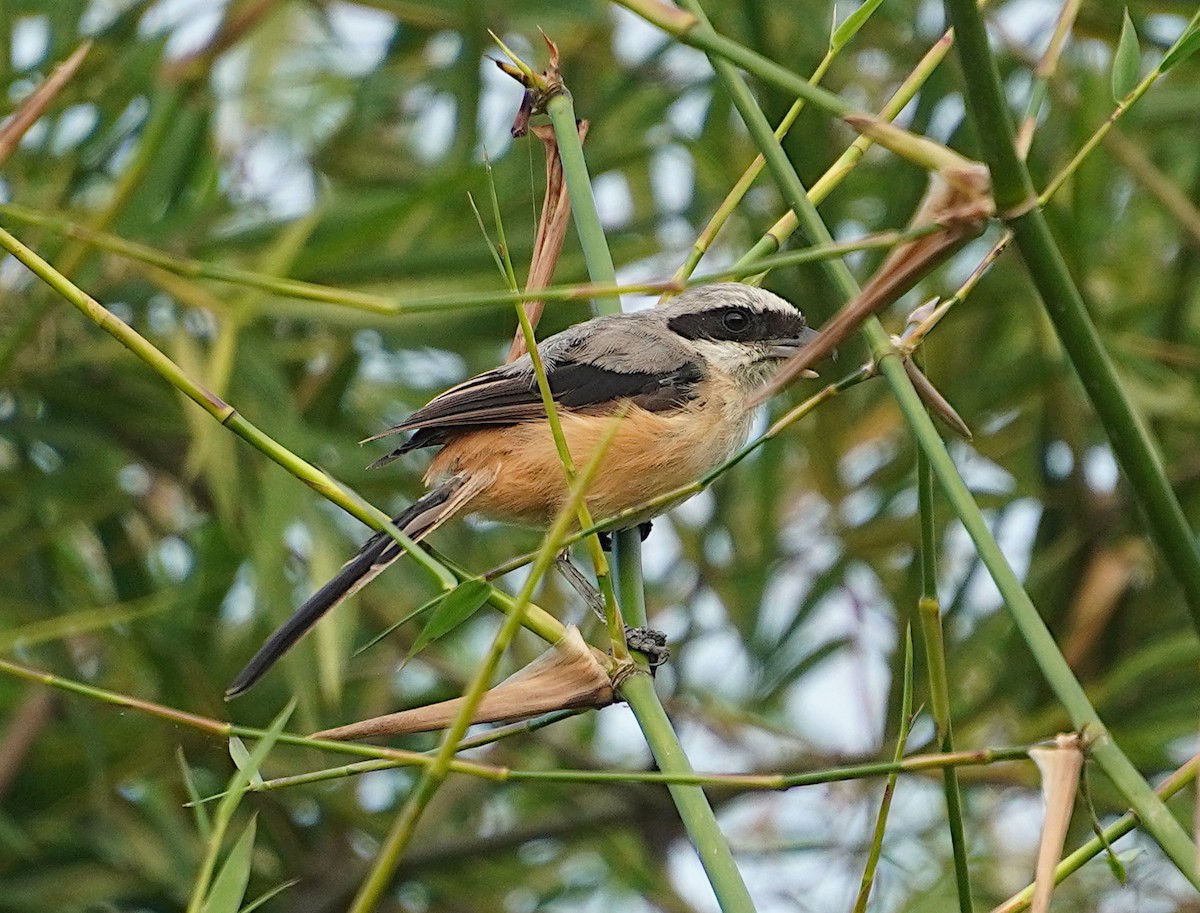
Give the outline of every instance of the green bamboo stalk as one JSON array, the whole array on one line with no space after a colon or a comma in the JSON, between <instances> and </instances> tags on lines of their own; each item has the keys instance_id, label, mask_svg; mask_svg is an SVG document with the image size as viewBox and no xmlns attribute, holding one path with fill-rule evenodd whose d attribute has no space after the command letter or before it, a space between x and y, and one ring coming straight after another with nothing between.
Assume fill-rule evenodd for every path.
<instances>
[{"instance_id":1,"label":"green bamboo stalk","mask_svg":"<svg viewBox=\"0 0 1200 913\"><path fill-rule=\"evenodd\" d=\"M546 110L554 129L576 230L586 260L590 280L597 285L617 286L616 272L598 215L582 146L578 136L576 116L570 94L564 89L547 101ZM616 314L622 312L619 294L597 295L597 311L602 314Z\"/></svg>"},{"instance_id":2,"label":"green bamboo stalk","mask_svg":"<svg viewBox=\"0 0 1200 913\"><path fill-rule=\"evenodd\" d=\"M945 58L953 42L953 32L949 29L929 50L880 111L879 120L889 122L895 119ZM808 198L815 205L819 205L857 165L874 142L866 136L861 134L808 190ZM733 269L740 270L748 267L779 249L783 243L796 229L799 223L795 212L789 209L762 238L739 258Z\"/></svg>"},{"instance_id":3,"label":"green bamboo stalk","mask_svg":"<svg viewBox=\"0 0 1200 913\"><path fill-rule=\"evenodd\" d=\"M687 254L684 262L677 270L673 278L678 281L685 281L691 276L721 229L739 205L765 167L765 159L760 152L754 159L717 208ZM782 142L804 106L804 98L796 100L785 114L774 132L777 139ZM834 47L832 43L809 79L810 84L818 85L844 45Z\"/></svg>"},{"instance_id":4,"label":"green bamboo stalk","mask_svg":"<svg viewBox=\"0 0 1200 913\"><path fill-rule=\"evenodd\" d=\"M592 282L616 285L615 271L596 209L570 96L565 89L547 102L546 109L555 131L576 226ZM724 913L748 913L754 909L747 889L703 790L699 786L673 785L670 792ZM693 771L654 689L652 680L641 666L618 685L618 693L632 709L661 771L688 774ZM622 609L644 615L644 588L640 571L640 539L635 529L616 533L617 585ZM612 297L596 302L602 313L620 313L620 298Z\"/></svg>"},{"instance_id":5,"label":"green bamboo stalk","mask_svg":"<svg viewBox=\"0 0 1200 913\"><path fill-rule=\"evenodd\" d=\"M1189 838L1120 749L1116 746L990 532L982 514L957 471L880 321L872 316L863 324L862 332L920 447L924 450L953 510L965 527L1044 675L1071 717L1076 729L1095 738L1090 744L1093 757L1143 819L1147 829L1186 876L1200 888L1193 859L1194 851ZM736 71L724 60L711 58L718 75L722 74L753 138L762 150L786 201L792 208L808 238L816 244L829 243L832 238L773 133ZM860 291L846 264L840 260L824 261L825 269L846 301L852 300ZM956 28L956 34L961 43L962 33Z\"/></svg>"},{"instance_id":6,"label":"green bamboo stalk","mask_svg":"<svg viewBox=\"0 0 1200 913\"><path fill-rule=\"evenodd\" d=\"M447 731L431 764L426 767L380 848L368 876L361 885L347 913L367 913L375 907L386 890L413 835L424 810L451 770L456 752L471 723L471 717L490 684L504 653L522 625L525 611L529 607L534 590L553 563L569 527L577 515L578 508L623 417L617 414L611 421L607 433L572 486L569 499L544 537L542 548L516 599L516 609L506 617L462 698L462 705Z\"/></svg>"},{"instance_id":7,"label":"green bamboo stalk","mask_svg":"<svg viewBox=\"0 0 1200 913\"><path fill-rule=\"evenodd\" d=\"M830 93L809 84L800 76L709 30L705 35L696 16L652 0L619 0L626 8L685 43L732 62L767 84L813 102L815 95L826 97ZM951 28L934 44L880 112L879 119L889 121L899 114L945 57L954 41ZM814 185L809 197L817 204L852 170L873 142L861 135ZM739 267L751 260L776 251L799 224L794 210L783 215L767 234L738 261ZM859 113L833 95L833 108L815 101L821 107L840 116Z\"/></svg>"},{"instance_id":8,"label":"green bamboo stalk","mask_svg":"<svg viewBox=\"0 0 1200 913\"><path fill-rule=\"evenodd\" d=\"M406 546L413 557L444 586L454 574L392 525L388 515L355 496L331 477L296 455L240 415L235 408L193 379L152 343L114 315L47 262L4 229L0 227L0 245L88 318L128 348L166 381L206 411L215 419L318 493L374 529L383 529ZM539 607L531 605L525 617L529 628L550 644L562 637L563 627L559 621ZM494 587L488 601L503 605L503 596Z\"/></svg>"},{"instance_id":9,"label":"green bamboo stalk","mask_svg":"<svg viewBox=\"0 0 1200 913\"><path fill-rule=\"evenodd\" d=\"M937 590L935 521L933 507L933 473L923 451L918 451L917 469L918 507L920 523L920 548L921 594L918 610L928 670L931 708L940 750L944 752L953 752L953 741L948 680L939 600ZM957 773L948 767L943 773L943 782L959 903L961 913L972 913L973 907L960 789Z\"/></svg>"},{"instance_id":10,"label":"green bamboo stalk","mask_svg":"<svg viewBox=\"0 0 1200 913\"><path fill-rule=\"evenodd\" d=\"M1191 840L1113 740L1066 661L1045 624L994 539L983 516L947 452L898 358L886 357L879 361L880 371L888 381L951 506L975 545L976 552L989 572L1040 669L1071 718L1074 728L1087 736L1090 754L1141 818L1148 831L1189 880L1199 887L1193 864L1194 847Z\"/></svg>"},{"instance_id":11,"label":"green bamboo stalk","mask_svg":"<svg viewBox=\"0 0 1200 913\"><path fill-rule=\"evenodd\" d=\"M724 913L753 913L754 907L751 897L702 787L675 783L667 786ZM633 710L659 768L674 775L691 775L693 770L654 689L653 679L643 671L628 677L621 686L621 695Z\"/></svg>"},{"instance_id":12,"label":"green bamboo stalk","mask_svg":"<svg viewBox=\"0 0 1200 913\"><path fill-rule=\"evenodd\" d=\"M618 597L623 616L632 627L646 626L647 620L642 565L641 539L639 530L635 527L616 530L612 538L614 559L616 564L619 592Z\"/></svg>"},{"instance_id":13,"label":"green bamboo stalk","mask_svg":"<svg viewBox=\"0 0 1200 913\"><path fill-rule=\"evenodd\" d=\"M1028 170L1017 154L1013 129L987 38L985 26L973 0L946 0L946 7L956 31L969 104L980 138L980 146L991 171L997 211L1009 226L1055 330L1101 422L1168 567L1183 590L1194 627L1200 632L1200 550L1168 479L1159 454L1143 420L1126 393L1042 213Z\"/></svg>"}]
</instances>

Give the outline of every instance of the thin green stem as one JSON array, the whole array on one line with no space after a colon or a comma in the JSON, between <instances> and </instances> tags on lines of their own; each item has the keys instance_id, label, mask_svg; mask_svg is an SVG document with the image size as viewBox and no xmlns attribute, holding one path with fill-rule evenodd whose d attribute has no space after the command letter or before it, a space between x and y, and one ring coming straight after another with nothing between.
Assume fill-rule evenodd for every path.
<instances>
[{"instance_id":1,"label":"thin green stem","mask_svg":"<svg viewBox=\"0 0 1200 913\"><path fill-rule=\"evenodd\" d=\"M934 718L939 747L943 752L954 751L948 682L940 605L937 591L935 522L933 506L933 475L929 461L923 451L918 451L917 470L918 508L920 527L921 596L918 610L928 670L931 710ZM972 913L973 908L960 788L955 770L948 769L943 772L943 782L959 903L960 913Z\"/></svg>"},{"instance_id":2,"label":"thin green stem","mask_svg":"<svg viewBox=\"0 0 1200 913\"><path fill-rule=\"evenodd\" d=\"M172 255L164 251L15 204L0 204L0 215L22 224L34 225L68 237L85 239L89 245L183 278L212 280L270 293L272 297L334 305L383 316L400 316L519 304L528 299L528 292L509 290L482 291L421 297L406 297L402 302L387 296L351 291ZM592 283L556 286L538 290L538 299L557 303L632 293L678 292L694 285L742 279L763 271L808 263L857 251L884 249L915 239L937 229L933 226L901 231L885 231L842 242L764 256L758 259L742 259L739 264L686 281L676 280L620 284ZM225 308L239 318L247 316L240 306ZM216 298L211 304L219 308L222 302Z\"/></svg>"},{"instance_id":3,"label":"thin green stem","mask_svg":"<svg viewBox=\"0 0 1200 913\"><path fill-rule=\"evenodd\" d=\"M886 827L898 778L897 772L888 776L877 817L868 857L861 880L859 892L852 913L864 913L872 889L886 831ZM898 764L902 761L910 731L912 721L913 693L913 656L911 628L906 628L904 640L905 648L905 658L899 728L893 762Z\"/></svg>"},{"instance_id":4,"label":"thin green stem","mask_svg":"<svg viewBox=\"0 0 1200 913\"><path fill-rule=\"evenodd\" d=\"M813 84L798 74L716 32L689 8L690 18L678 15L678 10L656 0L618 0L618 3L669 34L682 43L703 51L712 59L716 57L725 60L750 73L766 83L802 99L835 116L861 113L837 95Z\"/></svg>"},{"instance_id":5,"label":"thin green stem","mask_svg":"<svg viewBox=\"0 0 1200 913\"><path fill-rule=\"evenodd\" d=\"M883 121L893 121L908 104L948 54L953 42L953 32L948 30L930 49L881 110L878 118ZM859 136L809 189L807 195L814 205L819 205L857 165L873 143L867 136ZM795 212L789 209L756 244L738 260L733 270L759 272L754 266L779 248L796 229L799 223Z\"/></svg>"},{"instance_id":6,"label":"thin green stem","mask_svg":"<svg viewBox=\"0 0 1200 913\"><path fill-rule=\"evenodd\" d=\"M266 730L217 720L82 683L0 658L0 671L23 680L49 686L70 693L165 720L174 725L195 729L226 740L232 736L260 739L265 736ZM278 738L280 743L328 751L336 754L389 759L401 766L423 766L431 763L431 756L416 752L314 738L293 733L281 733ZM464 761L456 761L455 772L492 777L501 769Z\"/></svg>"},{"instance_id":7,"label":"thin green stem","mask_svg":"<svg viewBox=\"0 0 1200 913\"><path fill-rule=\"evenodd\" d=\"M718 233L741 202L765 167L765 158L759 153L735 184L718 207L693 245L684 261L673 276L676 281L685 281L691 276ZM804 99L800 98L795 101L781 120L775 131L776 138L782 141L804 107ZM808 82L816 86L832 64L839 50L831 47L815 69Z\"/></svg>"},{"instance_id":8,"label":"thin green stem","mask_svg":"<svg viewBox=\"0 0 1200 913\"><path fill-rule=\"evenodd\" d=\"M1191 877L1190 860L1194 849L1189 838L1111 737L1070 668L1049 631L993 537L980 510L955 467L898 358L890 357L881 360L879 366L927 457L951 507L972 540L977 553L993 579L1022 636L1051 687L1069 715L1076 730L1088 736L1090 754L1142 819L1148 830L1177 865L1188 864L1185 874Z\"/></svg>"},{"instance_id":9,"label":"thin green stem","mask_svg":"<svg viewBox=\"0 0 1200 913\"><path fill-rule=\"evenodd\" d=\"M1058 62L1081 5L1081 0L1065 0L1059 14L1049 44L1036 69L1036 78L1030 94L1025 117L1021 125L1017 139L1017 148L1022 160L1027 157L1042 104L1048 92L1050 82L1057 69Z\"/></svg>"},{"instance_id":10,"label":"thin green stem","mask_svg":"<svg viewBox=\"0 0 1200 913\"><path fill-rule=\"evenodd\" d=\"M1070 162L1053 178L1038 197L1038 205L1043 206L1050 200L1112 129L1120 118L1148 91L1162 75L1161 60L1117 105L1114 111L1093 133L1072 158ZM1181 32L1179 38L1163 55L1162 61L1174 50L1200 25L1200 11L1198 9Z\"/></svg>"},{"instance_id":11,"label":"thin green stem","mask_svg":"<svg viewBox=\"0 0 1200 913\"><path fill-rule=\"evenodd\" d=\"M521 770L479 764L458 766L452 771L495 782L529 782L595 784L637 784L694 786L744 791L775 791L907 773L921 773L960 767L986 766L998 763L1028 761L1029 746L915 755L904 758L795 773L726 774L709 772L609 771L559 769L547 770ZM377 770L417 766L413 760L380 757L337 767L267 780L249 788L254 791L268 791L344 778ZM349 745L363 754L388 752L365 745ZM419 755L428 764L430 755ZM459 751L471 746L465 741ZM212 801L219 796L210 796L204 801Z\"/></svg>"},{"instance_id":12,"label":"thin green stem","mask_svg":"<svg viewBox=\"0 0 1200 913\"><path fill-rule=\"evenodd\" d=\"M1167 477L1159 453L1142 419L1124 389L1042 213L1027 169L1016 151L1013 129L982 19L973 0L946 0L946 8L956 31L969 104L991 173L998 212L1007 222L1059 338L1107 434L1117 460L1128 479L1147 520L1152 535L1181 588L1195 628L1200 632L1200 550ZM1185 868L1196 878L1194 861Z\"/></svg>"},{"instance_id":13,"label":"thin green stem","mask_svg":"<svg viewBox=\"0 0 1200 913\"><path fill-rule=\"evenodd\" d=\"M897 761L863 763L800 773L736 774L629 771L559 770L523 771L455 759L450 771L498 782L510 780L557 782L618 782L723 786L751 790L773 790L882 776L895 772L918 773L950 766L984 766L996 763L1027 760L1029 745L911 756ZM267 730L212 719L68 679L0 658L0 673L164 720L176 726L197 730L226 741L231 736L258 740L266 736ZM431 754L351 742L317 739L283 731L278 738L279 743L384 762L390 767L424 767L434 762ZM509 735L535 730L575 712L561 711L531 721L501 727L460 743L458 751L465 751ZM352 765L300 775L306 782L340 777L359 772ZM296 784L296 778L281 778L277 786Z\"/></svg>"}]
</instances>

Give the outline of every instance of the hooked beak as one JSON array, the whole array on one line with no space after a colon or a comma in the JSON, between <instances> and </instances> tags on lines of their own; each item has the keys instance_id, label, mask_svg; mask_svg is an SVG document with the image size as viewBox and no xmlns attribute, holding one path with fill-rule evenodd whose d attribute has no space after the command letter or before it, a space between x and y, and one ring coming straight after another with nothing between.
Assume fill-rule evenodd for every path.
<instances>
[{"instance_id":1,"label":"hooked beak","mask_svg":"<svg viewBox=\"0 0 1200 913\"><path fill-rule=\"evenodd\" d=\"M818 331L810 327L806 327L797 337L791 337L769 340L767 346L766 353L769 358L781 360L788 360L797 354L801 349L818 336ZM807 369L802 376L815 377L820 376L815 372Z\"/></svg>"}]
</instances>

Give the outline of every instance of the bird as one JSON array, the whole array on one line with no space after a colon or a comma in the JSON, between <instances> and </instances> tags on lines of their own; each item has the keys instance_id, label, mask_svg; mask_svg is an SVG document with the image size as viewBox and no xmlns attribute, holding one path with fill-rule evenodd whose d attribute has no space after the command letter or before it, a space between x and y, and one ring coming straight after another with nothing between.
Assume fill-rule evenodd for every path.
<instances>
[{"instance_id":1,"label":"bird","mask_svg":"<svg viewBox=\"0 0 1200 913\"><path fill-rule=\"evenodd\" d=\"M817 335L798 308L767 290L728 281L691 287L658 307L593 318L544 339L537 346L564 437L576 467L586 465L616 416L618 424L585 495L591 515L599 519L615 516L692 483L726 461L746 442L756 411L748 401L779 366ZM417 449L438 447L424 479L428 490L392 522L416 543L463 509L497 521L545 528L566 504L570 492L529 354L481 374L443 391L403 421L367 441L412 431L406 441L370 465L377 469ZM228 687L227 699L244 693L322 617L396 561L405 551L387 532L377 532L267 640ZM649 508L622 520L622 529L643 525L678 501Z\"/></svg>"}]
</instances>

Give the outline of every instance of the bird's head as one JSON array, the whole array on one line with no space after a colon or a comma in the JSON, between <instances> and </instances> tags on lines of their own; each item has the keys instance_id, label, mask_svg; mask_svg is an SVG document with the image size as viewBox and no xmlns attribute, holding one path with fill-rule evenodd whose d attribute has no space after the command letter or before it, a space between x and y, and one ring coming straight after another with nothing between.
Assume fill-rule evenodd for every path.
<instances>
[{"instance_id":1,"label":"bird's head","mask_svg":"<svg viewBox=\"0 0 1200 913\"><path fill-rule=\"evenodd\" d=\"M681 337L714 369L729 376L748 390L755 389L774 373L781 363L794 355L817 334L797 308L778 296L762 289L736 283L717 283L689 289L660 309L669 331Z\"/></svg>"}]
</instances>

